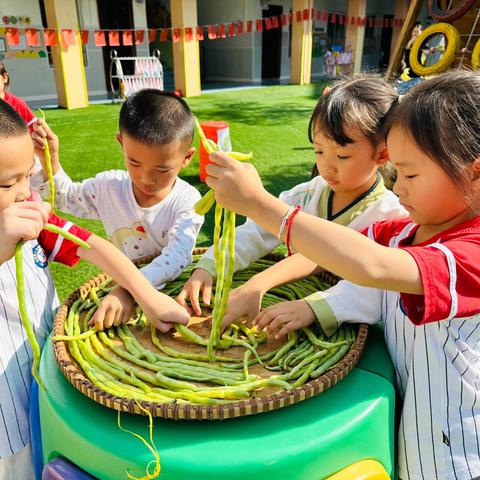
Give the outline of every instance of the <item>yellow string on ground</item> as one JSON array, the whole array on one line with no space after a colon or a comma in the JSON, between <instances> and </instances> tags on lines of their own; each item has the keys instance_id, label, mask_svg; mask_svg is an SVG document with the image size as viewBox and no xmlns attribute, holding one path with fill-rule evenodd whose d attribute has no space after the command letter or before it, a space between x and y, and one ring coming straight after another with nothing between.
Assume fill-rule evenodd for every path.
<instances>
[{"instance_id":1,"label":"yellow string on ground","mask_svg":"<svg viewBox=\"0 0 480 480\"><path fill-rule=\"evenodd\" d=\"M153 439L153 418L151 412L143 407L141 405L137 400L136 402L138 406L149 418L149 439L150 443L142 436L121 426L120 415L122 413L118 410L117 423L120 430L136 437L145 445L155 458L150 461L146 467L146 475L141 477L133 476L128 470L127 473L128 478L134 480L149 480L157 478L159 475L161 470L160 457ZM153 463L153 472L149 471Z\"/></svg>"}]
</instances>

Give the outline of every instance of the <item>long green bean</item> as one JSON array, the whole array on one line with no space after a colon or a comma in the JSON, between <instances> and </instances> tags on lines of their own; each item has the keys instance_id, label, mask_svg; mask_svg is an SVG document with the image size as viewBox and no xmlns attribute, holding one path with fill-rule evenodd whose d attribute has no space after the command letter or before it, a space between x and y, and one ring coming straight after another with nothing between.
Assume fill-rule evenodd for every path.
<instances>
[{"instance_id":1,"label":"long green bean","mask_svg":"<svg viewBox=\"0 0 480 480\"><path fill-rule=\"evenodd\" d=\"M47 172L47 176L49 185L49 202L53 210L54 207L55 195L55 185L53 177L53 172L52 168L51 155L49 145L47 140L44 148L45 156L45 163ZM40 113L45 121L45 115L43 111L39 109Z\"/></svg>"}]
</instances>

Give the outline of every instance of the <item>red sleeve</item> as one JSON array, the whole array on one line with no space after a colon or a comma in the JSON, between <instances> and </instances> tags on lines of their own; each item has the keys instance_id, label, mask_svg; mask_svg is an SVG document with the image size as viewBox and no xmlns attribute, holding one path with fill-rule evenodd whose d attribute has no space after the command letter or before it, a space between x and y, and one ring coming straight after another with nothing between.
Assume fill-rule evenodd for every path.
<instances>
[{"instance_id":1,"label":"red sleeve","mask_svg":"<svg viewBox=\"0 0 480 480\"><path fill-rule=\"evenodd\" d=\"M5 94L5 101L11 105L22 117L29 128L32 129L32 125L36 119L35 115L33 113L28 106L26 102L22 99L11 94Z\"/></svg>"},{"instance_id":2,"label":"red sleeve","mask_svg":"<svg viewBox=\"0 0 480 480\"><path fill-rule=\"evenodd\" d=\"M403 230L406 225L412 223L411 219L407 217L407 218L396 219L377 222L362 230L359 232L378 243L385 246L389 246L390 241L393 237L397 235Z\"/></svg>"},{"instance_id":3,"label":"red sleeve","mask_svg":"<svg viewBox=\"0 0 480 480\"><path fill-rule=\"evenodd\" d=\"M49 261L55 261L69 266L73 266L81 259L77 254L78 245L71 241L66 239L62 236L42 229L42 231L37 239L44 249ZM49 223L55 225L85 241L92 235L92 233L72 223L53 214L49 214Z\"/></svg>"},{"instance_id":4,"label":"red sleeve","mask_svg":"<svg viewBox=\"0 0 480 480\"><path fill-rule=\"evenodd\" d=\"M403 247L414 259L418 266L422 280L424 291L424 295L401 294L403 304L411 321L417 325L456 317L460 318L469 317L480 312L480 251L480 235L478 234L439 243L434 243L428 246L417 246Z\"/></svg>"},{"instance_id":5,"label":"red sleeve","mask_svg":"<svg viewBox=\"0 0 480 480\"><path fill-rule=\"evenodd\" d=\"M29 127L30 128L34 122L36 118L33 113L28 106L24 101L20 99L20 101L17 107L17 110L19 113L23 118Z\"/></svg>"}]
</instances>

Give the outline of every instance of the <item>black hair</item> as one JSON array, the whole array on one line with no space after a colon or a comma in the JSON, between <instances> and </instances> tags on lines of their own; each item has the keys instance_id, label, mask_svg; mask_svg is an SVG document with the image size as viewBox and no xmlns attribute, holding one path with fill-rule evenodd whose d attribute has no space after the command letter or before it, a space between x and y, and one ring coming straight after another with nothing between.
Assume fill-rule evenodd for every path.
<instances>
[{"instance_id":1,"label":"black hair","mask_svg":"<svg viewBox=\"0 0 480 480\"><path fill-rule=\"evenodd\" d=\"M6 102L0 99L0 138L5 138L5 139L26 134L28 134L28 128L24 120L17 111Z\"/></svg>"},{"instance_id":2,"label":"black hair","mask_svg":"<svg viewBox=\"0 0 480 480\"><path fill-rule=\"evenodd\" d=\"M368 74L358 74L337 81L331 86L331 90L323 94L318 101L310 119L308 127L308 139L313 143L315 129L318 129L330 139L343 146L354 142L345 132L345 127L358 128L376 148L383 140L383 127L388 114L398 97L393 85L380 77ZM312 173L312 177L319 173L314 165Z\"/></svg>"},{"instance_id":3,"label":"black hair","mask_svg":"<svg viewBox=\"0 0 480 480\"><path fill-rule=\"evenodd\" d=\"M4 63L0 61L0 76L8 75L7 76L7 82L5 83L5 87L8 87L10 83L10 77Z\"/></svg>"},{"instance_id":4,"label":"black hair","mask_svg":"<svg viewBox=\"0 0 480 480\"><path fill-rule=\"evenodd\" d=\"M152 89L143 89L129 96L123 104L120 111L119 124L120 132L148 145L163 145L178 141L185 142L190 146L193 140L195 121L194 117L188 105L184 100L173 93Z\"/></svg>"},{"instance_id":5,"label":"black hair","mask_svg":"<svg viewBox=\"0 0 480 480\"><path fill-rule=\"evenodd\" d=\"M406 94L393 110L385 126L385 137L393 127L397 125L406 130L410 137L426 155L439 165L468 197L472 193L472 174L468 167L480 156L480 78L480 73L463 70L452 70L420 83L411 89Z\"/></svg>"},{"instance_id":6,"label":"black hair","mask_svg":"<svg viewBox=\"0 0 480 480\"><path fill-rule=\"evenodd\" d=\"M344 130L346 126L359 129L375 146L382 140L381 133L387 114L398 97L393 85L382 79L372 75L361 74L337 81L332 85L331 90L321 96L314 110L309 122L308 131L309 140L313 144L314 129L318 128L329 138L343 146L354 142L347 136Z\"/></svg>"}]
</instances>

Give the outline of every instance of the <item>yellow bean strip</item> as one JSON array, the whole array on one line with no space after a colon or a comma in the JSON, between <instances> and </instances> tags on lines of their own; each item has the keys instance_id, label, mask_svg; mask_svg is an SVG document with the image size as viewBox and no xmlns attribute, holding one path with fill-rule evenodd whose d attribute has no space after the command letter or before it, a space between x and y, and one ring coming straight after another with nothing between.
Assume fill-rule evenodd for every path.
<instances>
[{"instance_id":1,"label":"yellow bean strip","mask_svg":"<svg viewBox=\"0 0 480 480\"><path fill-rule=\"evenodd\" d=\"M214 252L215 266L217 274L216 290L214 298L211 333L207 346L207 353L210 359L214 358L213 348L217 346L220 342L220 333L221 321L225 313L232 281L235 261L235 213L229 210L225 210L217 203L215 211ZM196 128L203 146L209 154L215 151L220 151L220 147L214 143L211 139L207 139L197 119L195 119ZM197 203L196 208L197 213L204 214L213 206L214 200L214 194L211 190ZM230 155L240 160L246 160L252 158L251 154L244 154L236 152L230 152ZM223 222L222 237L220 241L220 231L222 215L223 214ZM225 263L228 255L227 271L225 273ZM228 340L232 341L231 337Z\"/></svg>"},{"instance_id":2,"label":"yellow bean strip","mask_svg":"<svg viewBox=\"0 0 480 480\"><path fill-rule=\"evenodd\" d=\"M120 417L120 410L118 413L117 422L118 426L121 430L134 436L140 440L148 449L152 454L154 458L146 467L146 475L142 477L136 477L127 471L128 478L135 480L150 480L158 477L161 469L159 453L153 440L153 419L151 413L146 409L137 401L137 405L144 414L148 415L149 421L149 442L140 435L121 426ZM150 473L150 468L153 463L154 468L152 473Z\"/></svg>"},{"instance_id":3,"label":"yellow bean strip","mask_svg":"<svg viewBox=\"0 0 480 480\"><path fill-rule=\"evenodd\" d=\"M54 205L55 195L55 186L53 176L51 157L48 140L45 145L45 161L47 172L49 187L50 192L49 193L49 202L53 210ZM43 111L39 109L40 113L45 121L45 115Z\"/></svg>"}]
</instances>

